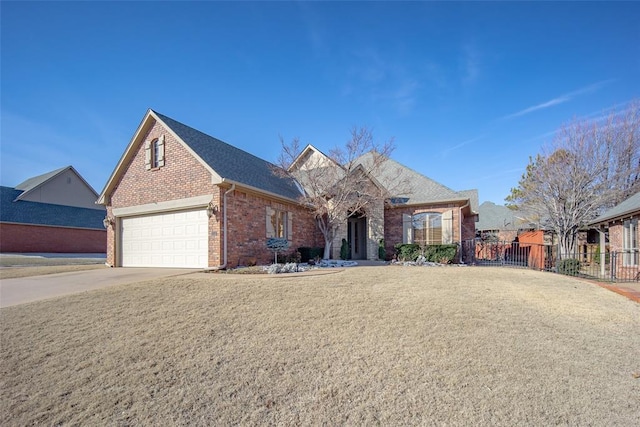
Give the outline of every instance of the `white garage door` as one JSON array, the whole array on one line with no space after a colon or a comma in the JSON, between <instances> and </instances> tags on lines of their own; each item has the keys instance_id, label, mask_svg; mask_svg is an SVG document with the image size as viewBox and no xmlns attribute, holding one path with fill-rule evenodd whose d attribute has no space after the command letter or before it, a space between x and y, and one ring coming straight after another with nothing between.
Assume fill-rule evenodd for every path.
<instances>
[{"instance_id":1,"label":"white garage door","mask_svg":"<svg viewBox=\"0 0 640 427\"><path fill-rule=\"evenodd\" d=\"M204 268L208 266L208 218L205 210L198 210L164 213L134 217L123 218L121 223L122 267L155 267Z\"/></svg>"}]
</instances>

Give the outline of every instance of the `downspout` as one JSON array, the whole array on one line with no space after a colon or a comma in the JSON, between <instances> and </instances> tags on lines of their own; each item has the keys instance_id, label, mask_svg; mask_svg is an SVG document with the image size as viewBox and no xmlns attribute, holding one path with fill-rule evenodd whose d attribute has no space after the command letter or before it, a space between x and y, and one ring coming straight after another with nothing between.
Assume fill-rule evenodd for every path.
<instances>
[{"instance_id":1,"label":"downspout","mask_svg":"<svg viewBox=\"0 0 640 427\"><path fill-rule=\"evenodd\" d=\"M206 271L217 271L226 268L228 260L228 248L227 231L228 227L227 222L227 195L235 190L236 185L237 184L233 183L230 189L226 191L223 195L223 250L223 264L216 267L207 268Z\"/></svg>"},{"instance_id":2,"label":"downspout","mask_svg":"<svg viewBox=\"0 0 640 427\"><path fill-rule=\"evenodd\" d=\"M459 239L460 255L460 259L461 263L464 263L463 254L463 250L462 229L462 210L465 208L470 206L470 199L468 199L467 203L461 207L460 206L459 215Z\"/></svg>"}]
</instances>

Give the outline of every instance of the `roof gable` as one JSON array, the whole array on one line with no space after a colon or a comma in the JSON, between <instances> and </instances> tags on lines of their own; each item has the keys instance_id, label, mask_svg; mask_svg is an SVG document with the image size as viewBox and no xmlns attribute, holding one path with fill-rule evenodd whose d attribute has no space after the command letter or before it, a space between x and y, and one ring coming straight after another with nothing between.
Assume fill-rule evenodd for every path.
<instances>
[{"instance_id":1,"label":"roof gable","mask_svg":"<svg viewBox=\"0 0 640 427\"><path fill-rule=\"evenodd\" d=\"M20 190L24 192L28 192L46 182L60 173L72 167L71 166L67 166L56 170L45 173L44 174L29 178L16 186L15 185L15 189Z\"/></svg>"},{"instance_id":2,"label":"roof gable","mask_svg":"<svg viewBox=\"0 0 640 427\"><path fill-rule=\"evenodd\" d=\"M150 109L148 110L121 158L106 184L97 203L107 204L107 197L113 189L119 177L125 173L128 161L135 153L134 148L141 144L145 134L153 125L156 120L173 134L178 141L211 173L215 183L227 182L274 195L294 200L300 196L300 192L292 179L281 177L274 173L276 166L266 161L224 142Z\"/></svg>"},{"instance_id":3,"label":"roof gable","mask_svg":"<svg viewBox=\"0 0 640 427\"><path fill-rule=\"evenodd\" d=\"M72 166L68 166L34 177L27 179L14 188L22 191L15 200L22 200L36 202L47 203L103 210L103 207L96 205L98 195L95 191Z\"/></svg>"}]
</instances>

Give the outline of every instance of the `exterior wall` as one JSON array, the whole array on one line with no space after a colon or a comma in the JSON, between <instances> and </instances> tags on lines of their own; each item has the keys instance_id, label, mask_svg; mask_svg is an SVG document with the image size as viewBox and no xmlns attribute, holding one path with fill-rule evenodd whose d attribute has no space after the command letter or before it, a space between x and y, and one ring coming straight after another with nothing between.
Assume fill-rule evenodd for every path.
<instances>
[{"instance_id":1,"label":"exterior wall","mask_svg":"<svg viewBox=\"0 0 640 427\"><path fill-rule=\"evenodd\" d=\"M635 279L640 273L640 265L636 266L623 266L623 257L622 252L624 249L623 235L624 229L624 221L616 221L616 222L609 224L609 240L610 252L618 252L616 263L616 277L622 279ZM639 243L640 241L640 226L636 230L636 238ZM640 215L629 218L638 218Z\"/></svg>"},{"instance_id":2,"label":"exterior wall","mask_svg":"<svg viewBox=\"0 0 640 427\"><path fill-rule=\"evenodd\" d=\"M382 201L370 207L367 213L367 260L378 260L378 253L379 243L381 239L384 239L385 235L384 233L385 229L384 206L384 202Z\"/></svg>"},{"instance_id":3,"label":"exterior wall","mask_svg":"<svg viewBox=\"0 0 640 427\"><path fill-rule=\"evenodd\" d=\"M106 230L101 230L70 228L17 224L0 223L0 252L32 252L55 253L104 253L106 249Z\"/></svg>"},{"instance_id":4,"label":"exterior wall","mask_svg":"<svg viewBox=\"0 0 640 427\"><path fill-rule=\"evenodd\" d=\"M268 264L274 262L274 255L266 246L267 235L266 222L266 207L288 212L292 215L292 230L290 244L287 253L295 252L299 247L306 247L323 246L323 240L309 211L294 203L286 203L275 201L258 194L239 189L228 195L228 231L229 235L228 246L228 267L235 267L239 265L262 264Z\"/></svg>"},{"instance_id":5,"label":"exterior wall","mask_svg":"<svg viewBox=\"0 0 640 427\"><path fill-rule=\"evenodd\" d=\"M395 253L395 245L403 242L403 215L413 215L425 212L432 212L443 213L449 210L453 210L453 223L452 227L453 233L453 243L459 243L462 237L468 236L475 237L475 225L472 225L470 221L465 223L463 219L463 236L460 235L460 225L461 211L459 206L454 204L435 204L433 205L428 205L385 208L384 215L384 229L385 247L387 255L389 256ZM465 225L468 230L465 231Z\"/></svg>"},{"instance_id":6,"label":"exterior wall","mask_svg":"<svg viewBox=\"0 0 640 427\"><path fill-rule=\"evenodd\" d=\"M136 153L128 165L124 166L126 170L110 195L110 203L107 207L108 216L113 217L112 209L117 208L148 204L199 196L210 195L215 199L220 200L220 189L215 185L211 183L211 174L188 150L157 122L147 133L141 143L136 148ZM165 166L157 169L147 170L145 166L145 156L144 141L149 141L165 134ZM210 223L209 262L212 267L220 264L220 248L222 215L218 219L212 216ZM115 243L115 237L118 232L119 220L115 225L108 228L107 247L107 264L116 265L118 248Z\"/></svg>"},{"instance_id":7,"label":"exterior wall","mask_svg":"<svg viewBox=\"0 0 640 427\"><path fill-rule=\"evenodd\" d=\"M378 260L378 251L379 241L384 238L385 223L384 212L384 202L380 202L369 207L365 213L366 219L366 260ZM343 238L348 240L348 227L346 223L339 226L331 246L331 259L340 259L340 252Z\"/></svg>"},{"instance_id":8,"label":"exterior wall","mask_svg":"<svg viewBox=\"0 0 640 427\"><path fill-rule=\"evenodd\" d=\"M38 202L87 208L91 209L104 210L104 206L96 205L97 196L76 173L69 169L61 173L27 194L22 200Z\"/></svg>"}]
</instances>

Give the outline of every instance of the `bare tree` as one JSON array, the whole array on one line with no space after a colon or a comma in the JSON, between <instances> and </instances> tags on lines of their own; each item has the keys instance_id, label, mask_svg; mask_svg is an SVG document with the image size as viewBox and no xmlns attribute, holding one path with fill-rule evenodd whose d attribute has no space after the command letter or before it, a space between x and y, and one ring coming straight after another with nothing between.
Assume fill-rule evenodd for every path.
<instances>
[{"instance_id":1,"label":"bare tree","mask_svg":"<svg viewBox=\"0 0 640 427\"><path fill-rule=\"evenodd\" d=\"M613 113L603 121L575 121L560 129L553 144L530 161L517 187L512 189L506 200L510 207L527 211L534 220L546 225L556 233L559 239L561 258L575 252L577 232L604 210L640 190L640 118L638 102L634 102L622 113Z\"/></svg>"},{"instance_id":2,"label":"bare tree","mask_svg":"<svg viewBox=\"0 0 640 427\"><path fill-rule=\"evenodd\" d=\"M337 147L331 150L328 155L312 149L301 150L299 139L294 139L291 143L287 143L281 138L282 150L278 160L279 171L295 179L305 191L299 201L310 209L325 240L324 259L330 258L332 244L340 227L345 225L349 217L362 215L376 203L383 203L391 197L404 194L406 190L399 192L404 183L401 171L395 170L389 161L389 157L394 148L392 139L383 143L375 142L371 130L365 127L351 129L350 138L343 147Z\"/></svg>"}]
</instances>

